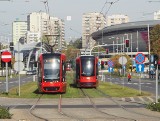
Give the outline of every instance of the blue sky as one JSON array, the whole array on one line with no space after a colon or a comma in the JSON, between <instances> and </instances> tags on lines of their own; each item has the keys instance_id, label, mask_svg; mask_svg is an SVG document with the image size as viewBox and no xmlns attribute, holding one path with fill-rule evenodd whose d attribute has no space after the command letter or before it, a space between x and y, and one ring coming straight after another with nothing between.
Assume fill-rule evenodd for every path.
<instances>
[{"instance_id":1,"label":"blue sky","mask_svg":"<svg viewBox=\"0 0 160 121\"><path fill-rule=\"evenodd\" d=\"M101 11L104 6L104 8L102 12L105 13L108 9L110 5L109 3L105 4L106 0L52 0L48 0L50 16L53 16L58 17L65 20L65 32L66 32L65 36L66 38L73 37L80 37L81 35L81 31L82 17L83 13L92 12L101 12ZM33 12L37 12L41 10L45 12L45 6L43 2L42 1L44 0L12 0L9 2L5 1L5 2L0 0L0 35L4 34L8 34L12 32L12 27L11 29L12 22L16 20L16 18L19 18L19 20L26 21L27 14ZM117 14L121 14L128 15L130 19L130 21L135 21L148 20L153 19L153 15L151 14L155 11L160 10L160 2L148 2L148 0L119 0L119 1L112 5L107 14L108 15ZM67 21L66 19L67 15L72 17L72 21ZM113 2L117 0L115 0L107 0L109 2ZM145 14L145 16L142 15Z\"/></svg>"}]
</instances>

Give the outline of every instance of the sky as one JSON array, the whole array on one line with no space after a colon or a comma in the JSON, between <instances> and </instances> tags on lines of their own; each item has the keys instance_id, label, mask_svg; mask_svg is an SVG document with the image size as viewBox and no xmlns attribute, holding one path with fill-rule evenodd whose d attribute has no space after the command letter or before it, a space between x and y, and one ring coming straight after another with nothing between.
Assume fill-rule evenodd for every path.
<instances>
[{"instance_id":1,"label":"sky","mask_svg":"<svg viewBox=\"0 0 160 121\"><path fill-rule=\"evenodd\" d=\"M160 10L160 4L160 0L158 0L150 2L148 2L152 0L48 0L48 4L49 12L50 16L57 17L63 19L65 22L65 38L68 39L73 38L77 38L81 37L82 29L82 17L83 13L94 12L101 12L107 15L117 14L121 14L128 15L130 20L130 22L135 21L152 20L153 18L153 12L156 11ZM27 15L32 12L37 12L42 11L46 12L44 1L47 1L45 0L14 0L6 1L0 0L0 36L11 36L12 32L12 22L18 19L21 21L26 21L27 19ZM66 20L67 16L71 16L71 20L70 21ZM111 5L110 2L115 2L115 3ZM1 37L0 40L2 39Z\"/></svg>"}]
</instances>

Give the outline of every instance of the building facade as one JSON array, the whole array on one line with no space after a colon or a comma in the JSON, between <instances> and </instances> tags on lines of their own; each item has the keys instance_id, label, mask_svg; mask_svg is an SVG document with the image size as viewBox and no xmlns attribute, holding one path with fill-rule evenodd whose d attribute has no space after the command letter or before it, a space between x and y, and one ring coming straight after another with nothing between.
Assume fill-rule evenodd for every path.
<instances>
[{"instance_id":1,"label":"building facade","mask_svg":"<svg viewBox=\"0 0 160 121\"><path fill-rule=\"evenodd\" d=\"M56 48L58 49L62 49L64 47L65 43L65 38L64 40L65 35L65 31L64 26L65 25L63 20L56 17L50 17L50 23L51 29L50 30L49 37L50 35L52 40L50 44L51 45L52 45L56 43Z\"/></svg>"},{"instance_id":2,"label":"building facade","mask_svg":"<svg viewBox=\"0 0 160 121\"><path fill-rule=\"evenodd\" d=\"M26 38L27 26L27 21L22 21L16 20L18 21L14 21L12 24L12 36L14 44L16 44L19 40L19 39L23 37Z\"/></svg>"},{"instance_id":3,"label":"building facade","mask_svg":"<svg viewBox=\"0 0 160 121\"><path fill-rule=\"evenodd\" d=\"M65 40L64 39L64 21L56 17L53 17L49 16L49 14L42 12L34 12L30 14L27 17L27 21L28 25L27 30L29 31L27 35L27 41L30 42L34 39L35 40L39 42L44 36L50 39L49 44L51 45L55 44L56 41L57 43L57 45L59 49L64 46L63 45Z\"/></svg>"},{"instance_id":4,"label":"building facade","mask_svg":"<svg viewBox=\"0 0 160 121\"><path fill-rule=\"evenodd\" d=\"M154 13L154 20L160 20L160 10L155 12Z\"/></svg>"},{"instance_id":5,"label":"building facade","mask_svg":"<svg viewBox=\"0 0 160 121\"><path fill-rule=\"evenodd\" d=\"M135 55L138 52L142 52L146 54L150 53L149 52L149 41L148 37L149 31L147 30L151 30L155 25L160 24L160 20L151 20L147 21L143 21L131 22L115 25L106 27L103 29L97 32L95 32L92 34L92 38L97 41L101 46L103 43L106 44L108 45L104 47L108 49L109 49L110 54L121 53L126 53ZM125 40L129 40L129 46L127 49L125 46ZM103 36L102 34L103 32Z\"/></svg>"},{"instance_id":6,"label":"building facade","mask_svg":"<svg viewBox=\"0 0 160 121\"><path fill-rule=\"evenodd\" d=\"M84 13L82 17L82 48L92 48L94 46L95 42L91 37L91 35L92 33L97 31L105 27L106 23L106 20L103 14L101 13L94 12L90 13Z\"/></svg>"},{"instance_id":7,"label":"building facade","mask_svg":"<svg viewBox=\"0 0 160 121\"><path fill-rule=\"evenodd\" d=\"M126 15L119 14L115 14L115 15L108 16L107 19L107 26L112 26L113 25L125 23L129 22L129 17Z\"/></svg>"}]
</instances>

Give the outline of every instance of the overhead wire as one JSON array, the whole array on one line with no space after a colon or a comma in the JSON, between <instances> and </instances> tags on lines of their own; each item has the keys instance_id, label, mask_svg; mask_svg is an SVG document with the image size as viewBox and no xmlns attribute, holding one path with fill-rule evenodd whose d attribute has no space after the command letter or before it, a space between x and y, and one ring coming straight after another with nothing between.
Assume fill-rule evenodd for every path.
<instances>
[{"instance_id":1,"label":"overhead wire","mask_svg":"<svg viewBox=\"0 0 160 121\"><path fill-rule=\"evenodd\" d=\"M119 1L121 0L117 0L112 2L106 2L111 4L110 5L107 11L106 10L104 17L105 15L105 18L108 13L112 5L118 2Z\"/></svg>"},{"instance_id":2,"label":"overhead wire","mask_svg":"<svg viewBox=\"0 0 160 121\"><path fill-rule=\"evenodd\" d=\"M100 13L102 13L103 10L105 6L108 2L107 1L109 0L106 0L106 1L103 6Z\"/></svg>"}]
</instances>

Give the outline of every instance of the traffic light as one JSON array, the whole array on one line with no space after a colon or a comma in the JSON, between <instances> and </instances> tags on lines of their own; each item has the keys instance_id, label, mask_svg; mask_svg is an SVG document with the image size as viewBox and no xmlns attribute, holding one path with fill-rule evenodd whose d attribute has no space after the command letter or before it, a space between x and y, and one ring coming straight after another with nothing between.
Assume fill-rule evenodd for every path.
<instances>
[{"instance_id":1,"label":"traffic light","mask_svg":"<svg viewBox=\"0 0 160 121\"><path fill-rule=\"evenodd\" d=\"M151 54L150 57L150 64L154 64L155 68L158 63L158 55L154 54Z\"/></svg>"},{"instance_id":2,"label":"traffic light","mask_svg":"<svg viewBox=\"0 0 160 121\"><path fill-rule=\"evenodd\" d=\"M125 42L125 47L128 48L130 47L130 44L129 39L126 39Z\"/></svg>"},{"instance_id":3,"label":"traffic light","mask_svg":"<svg viewBox=\"0 0 160 121\"><path fill-rule=\"evenodd\" d=\"M10 46L8 47L10 47L10 51L13 51L14 49L14 43L12 42L10 42Z\"/></svg>"},{"instance_id":4,"label":"traffic light","mask_svg":"<svg viewBox=\"0 0 160 121\"><path fill-rule=\"evenodd\" d=\"M104 69L104 61L101 61L101 69Z\"/></svg>"},{"instance_id":5,"label":"traffic light","mask_svg":"<svg viewBox=\"0 0 160 121\"><path fill-rule=\"evenodd\" d=\"M106 54L109 54L109 49L106 49Z\"/></svg>"}]
</instances>

